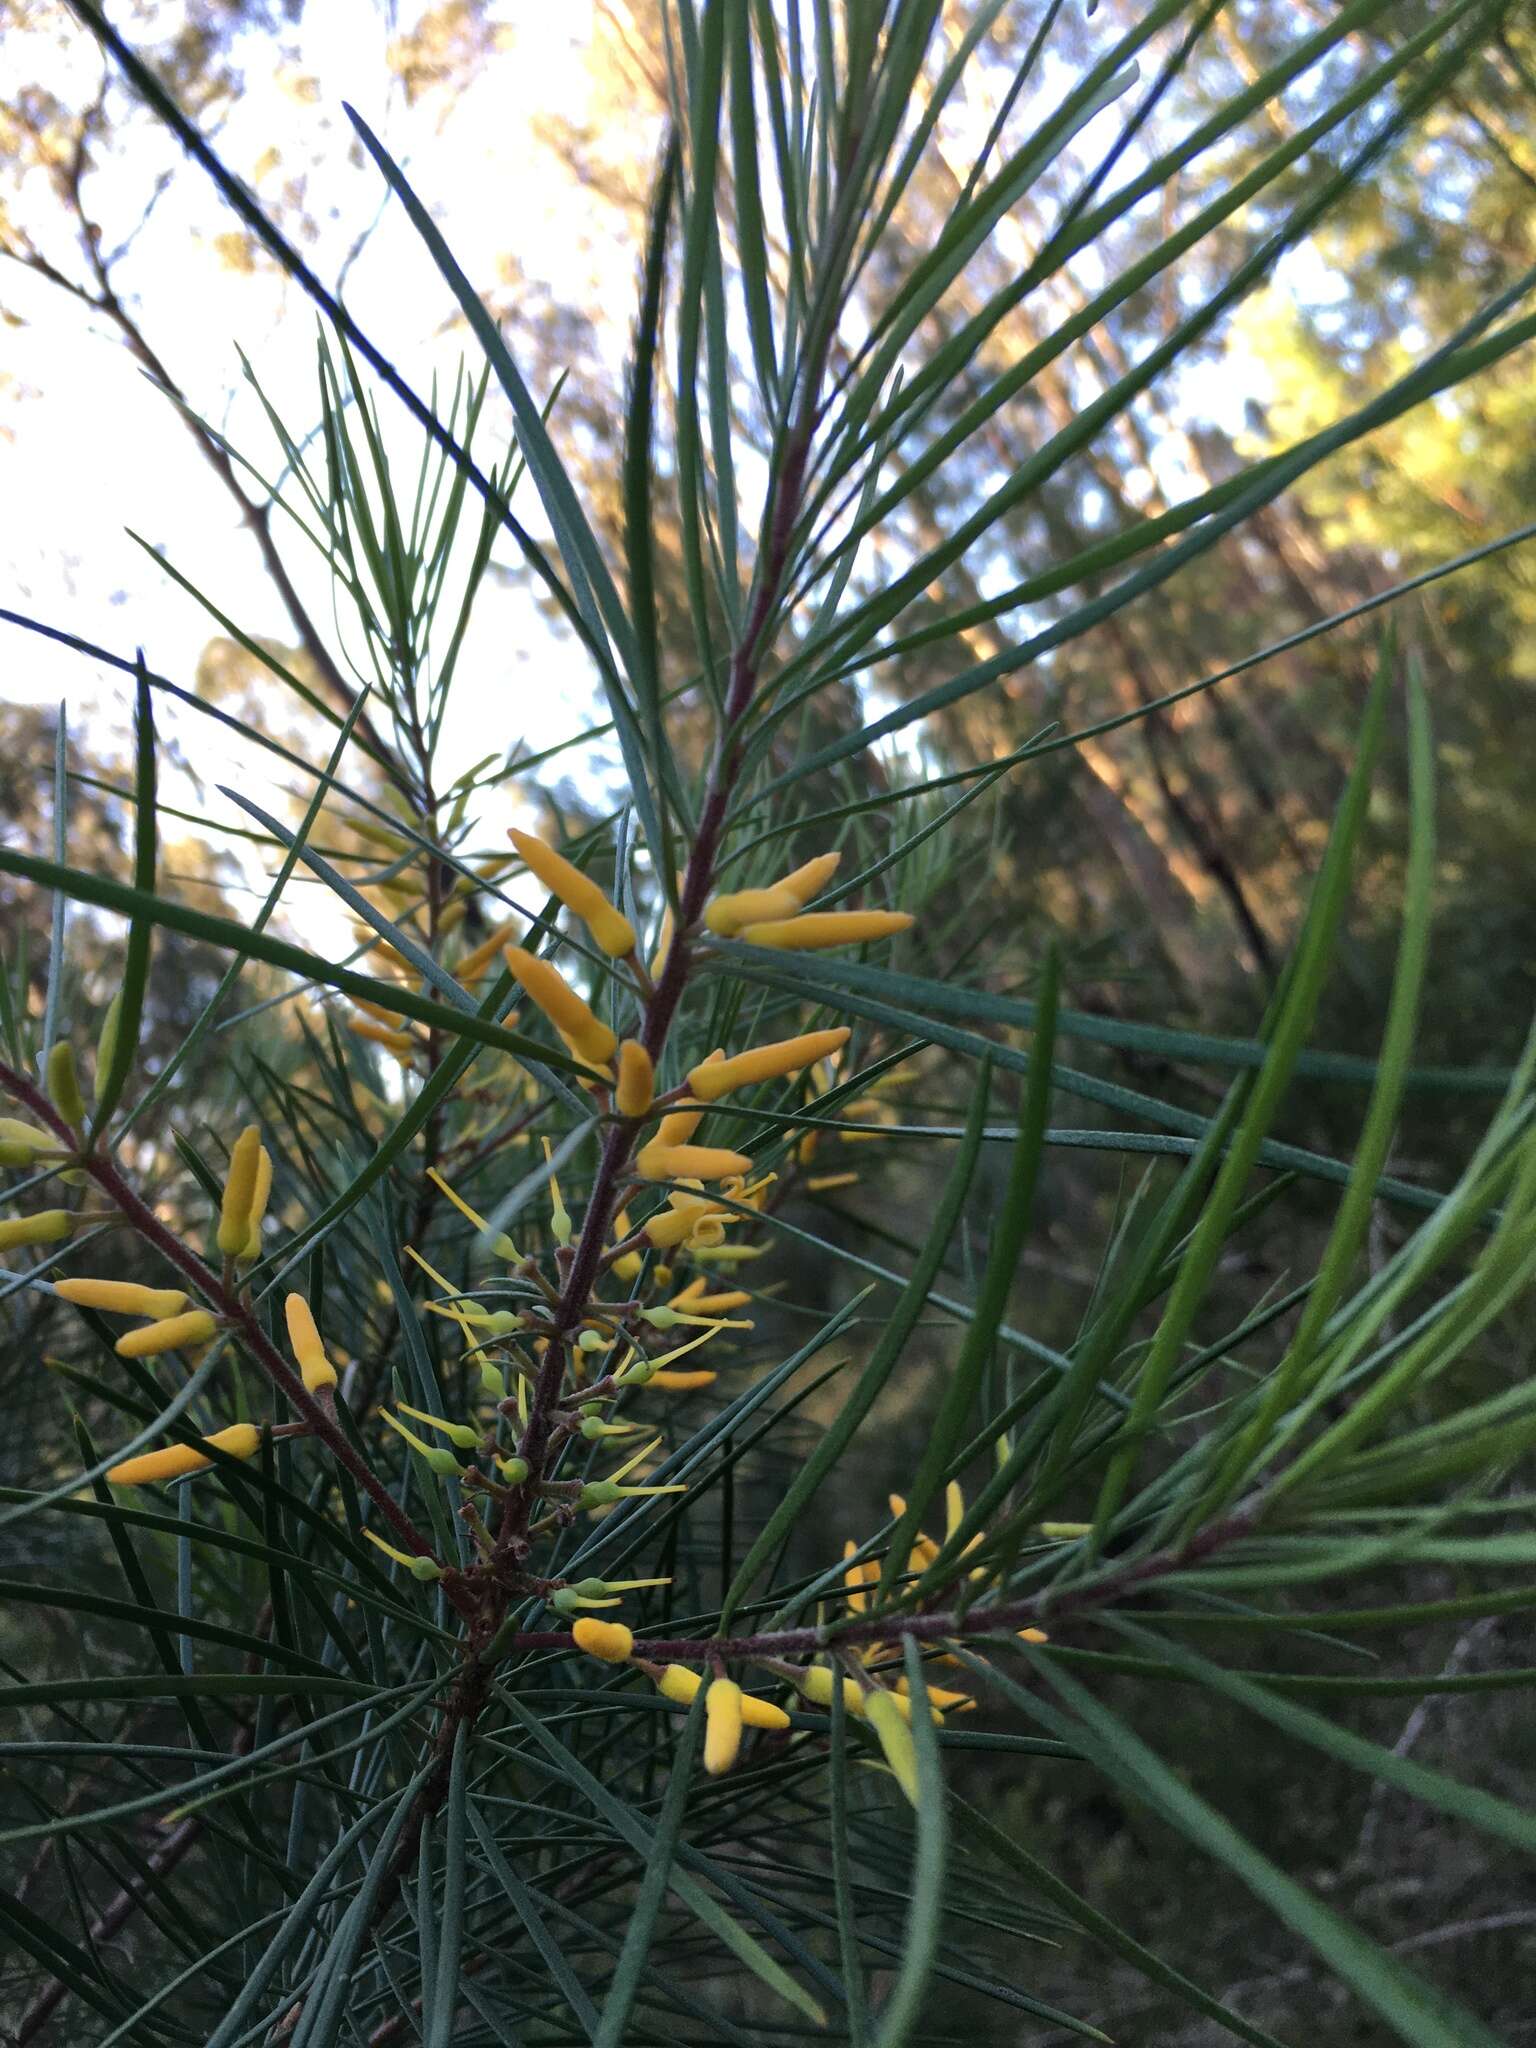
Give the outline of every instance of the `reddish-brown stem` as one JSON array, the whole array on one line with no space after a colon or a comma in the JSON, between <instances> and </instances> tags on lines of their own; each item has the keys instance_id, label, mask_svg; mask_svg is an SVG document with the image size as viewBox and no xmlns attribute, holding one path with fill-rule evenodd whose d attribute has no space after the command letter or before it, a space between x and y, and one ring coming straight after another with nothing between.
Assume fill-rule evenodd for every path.
<instances>
[{"instance_id":1,"label":"reddish-brown stem","mask_svg":"<svg viewBox=\"0 0 1536 2048\"><path fill-rule=\"evenodd\" d=\"M349 1441L332 1413L311 1393L266 1336L256 1318L240 1299L137 1195L105 1152L98 1149L82 1156L81 1165L129 1223L190 1281L221 1319L235 1328L242 1343L303 1421L374 1502L401 1543L416 1555L432 1555L431 1545ZM69 1136L68 1128L41 1090L7 1065L0 1063L0 1086L63 1139ZM475 1605L469 1597L450 1586L449 1595L466 1617Z\"/></svg>"}]
</instances>

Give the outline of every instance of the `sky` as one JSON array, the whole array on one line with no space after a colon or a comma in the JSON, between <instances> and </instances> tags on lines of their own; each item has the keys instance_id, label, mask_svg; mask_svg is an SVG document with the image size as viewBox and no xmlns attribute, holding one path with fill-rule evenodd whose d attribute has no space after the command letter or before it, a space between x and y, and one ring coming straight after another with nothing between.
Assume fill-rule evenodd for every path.
<instances>
[{"instance_id":1,"label":"sky","mask_svg":"<svg viewBox=\"0 0 1536 2048\"><path fill-rule=\"evenodd\" d=\"M578 121L592 108L592 0L494 0L486 15L498 48L470 71L467 89L409 104L390 61L379 0L325 0L306 9L288 62L254 37L240 51L246 90L219 118L218 150L270 200L296 176L318 236L304 255L329 282L359 233L367 236L345 284L348 307L419 392L452 379L468 340L428 254L373 168L352 153L342 100L354 103L434 208L467 275L491 283L510 252L523 275L594 320L598 347L611 353L615 388L636 296L636 252L569 178L537 134L536 116L553 108ZM129 656L141 645L149 666L189 688L215 624L132 536L137 533L250 632L292 639L286 617L228 498L193 441L110 329L62 291L13 264L0 265L0 339L0 600ZM280 414L301 434L315 421L314 315L297 287L264 263L251 275L220 253L235 220L205 179L146 125L88 192L115 236L136 226L159 169L175 166L121 268L137 318L205 414L255 463L271 465L275 447L239 365L243 350ZM517 587L495 584L479 600L443 742L443 782L517 735L535 749L565 736L594 700L586 661ZM0 696L67 705L73 730L127 737L128 679L6 626L0 629ZM165 706L169 798L218 821L238 817L216 784L271 785L274 770L194 713ZM100 60L84 31L72 26L55 42L20 34L0 38L0 102L37 76L70 101L89 91ZM38 187L22 195L23 217L53 226L44 246L71 261L53 197ZM300 544L285 552L317 617L332 617L331 595ZM386 397L383 413L393 456L413 468L420 438ZM1201 400L1209 410L1253 388L1245 372L1214 382L1206 369ZM516 510L535 531L547 530L526 483ZM511 810L492 801L481 846L493 843ZM492 394L496 434L505 434L505 404ZM403 5L399 27L410 27L423 10ZM247 861L245 887L262 879Z\"/></svg>"},{"instance_id":2,"label":"sky","mask_svg":"<svg viewBox=\"0 0 1536 2048\"><path fill-rule=\"evenodd\" d=\"M534 133L533 114L551 104L579 116L589 89L585 44L593 29L586 4L502 5L496 25L505 47L454 100L409 108L385 61L386 38L373 0L329 0L308 10L298 64L285 73L251 63L247 89L219 131L220 154L243 170L274 149L282 158L266 187L299 166L308 174L307 209L322 221L321 244L304 252L326 277L362 227L370 233L346 285L349 309L419 391L452 377L466 350L450 297L398 204L385 204L378 173L346 162L343 96L353 102L433 202L441 198L454 247L470 276L493 278L507 249L562 302L623 310L610 339L621 347L634 292L634 252L603 236ZM148 665L188 688L215 624L131 536L140 534L251 633L293 637L230 499L175 414L104 320L13 262L0 266L0 306L13 322L0 330L0 569L8 604L126 655L142 644ZM265 266L254 276L226 264L215 240L235 223L201 173L182 164L121 268L146 334L212 421L254 462L276 468L275 445L239 367L243 349L281 415L301 434L316 420L315 319L297 288ZM443 736L443 781L486 754L488 722L536 747L565 736L592 689L585 662L516 589L489 585L478 607L464 662L481 687L463 692ZM68 704L73 728L127 733L128 680L38 638L0 627L0 695L15 701ZM194 768L211 816L222 807L210 784L260 773L211 722L171 709L164 727ZM17 37L0 39L0 99L44 53ZM302 542L286 552L318 617L331 617L330 597ZM386 399L392 454L413 469L421 438ZM95 61L82 36L46 76L62 90ZM127 176L147 178L160 159L148 137L127 154ZM544 524L526 483L516 509L537 532ZM197 806L200 791L172 768L177 799ZM49 195L33 191L34 218L47 219Z\"/></svg>"}]
</instances>

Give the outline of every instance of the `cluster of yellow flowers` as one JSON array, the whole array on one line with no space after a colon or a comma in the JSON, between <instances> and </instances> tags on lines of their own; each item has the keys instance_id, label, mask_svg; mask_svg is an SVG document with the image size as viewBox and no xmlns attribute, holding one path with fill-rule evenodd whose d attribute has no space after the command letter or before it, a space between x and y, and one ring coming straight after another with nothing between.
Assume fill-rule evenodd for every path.
<instances>
[{"instance_id":1,"label":"cluster of yellow flowers","mask_svg":"<svg viewBox=\"0 0 1536 2048\"><path fill-rule=\"evenodd\" d=\"M759 1212L776 1175L757 1173L748 1154L698 1140L702 1120L733 1091L833 1066L851 1036L846 1027L810 1031L729 1054L718 1048L659 1095L653 1053L642 1037L621 1038L550 961L515 943L505 924L458 960L457 977L472 989L501 957L524 996L580 1065L603 1114L622 1130L628 1176L608 1233L574 1329L562 1293L575 1227L553 1170L548 1173L554 1280L431 1169L433 1183L510 1271L496 1286L513 1307L451 1283L411 1245L405 1250L439 1290L423 1306L457 1324L487 1405L461 1418L437 1415L397 1399L381 1418L435 1477L461 1482L466 1525L487 1562L496 1545L480 1509L531 1486L542 1519L526 1523L531 1536L637 1496L683 1492L683 1486L631 1480L658 1447L644 1440L604 1479L564 1480L550 1457L534 1472L525 1453L534 1386L543 1385L550 1344L566 1349L556 1410L541 1417L551 1445L575 1437L593 1444L648 1434L606 1412L624 1390L645 1386L686 1393L714 1380L714 1370L674 1366L723 1332L753 1327L731 1315L753 1298L698 1271L676 1291L675 1260L729 1265L757 1256L758 1247L727 1242L727 1231ZM747 1693L720 1668L710 1678L684 1664L653 1665L637 1653L630 1629L577 1611L618 1605L622 1594L663 1580L539 1582L555 1611L574 1616L573 1641L603 1660L635 1662L670 1700L686 1705L707 1683L705 1767L718 1774L734 1763L745 1728L789 1729L785 1708ZM806 908L836 872L838 854L815 858L771 886L715 896L687 941L727 939L782 949L815 949L882 938L909 926L910 917L881 911L817 912ZM138 1359L203 1347L220 1331L220 1315L188 1304L187 1292L84 1276L58 1280L57 1295L82 1307L144 1319L116 1341L121 1355ZM522 863L576 917L640 999L655 986L638 962L636 930L594 882L537 837L514 830L511 842ZM260 1255L262 1224L272 1188L272 1160L254 1124L233 1145L216 1228L227 1291ZM885 1685L875 1644L859 1651L842 1683L849 1710L869 1720L903 1789L914 1787L905 1684ZM119 1462L107 1476L124 1487L180 1478L227 1458L256 1456L264 1429L244 1421ZM289 1347L307 1394L329 1414L339 1379L305 1296L292 1291L284 1304ZM364 1002L352 1027L409 1063L420 1043L397 1014ZM62 1242L77 1219L62 1209L0 1225L0 1246ZM33 1160L57 1147L47 1131L0 1119L0 1161ZM832 1665L773 1666L810 1705L827 1705L836 1676ZM453 1568L398 1548L370 1529L369 1540L423 1582ZM662 975L678 939L667 912L649 973ZM403 975L416 973L406 958L370 933L369 947ZM654 1190L662 1199L635 1223L629 1213ZM964 1696L931 1693L936 1713ZM862 1578L850 1588L850 1610L863 1607ZM666 1349L657 1346L674 1329L690 1333Z\"/></svg>"}]
</instances>

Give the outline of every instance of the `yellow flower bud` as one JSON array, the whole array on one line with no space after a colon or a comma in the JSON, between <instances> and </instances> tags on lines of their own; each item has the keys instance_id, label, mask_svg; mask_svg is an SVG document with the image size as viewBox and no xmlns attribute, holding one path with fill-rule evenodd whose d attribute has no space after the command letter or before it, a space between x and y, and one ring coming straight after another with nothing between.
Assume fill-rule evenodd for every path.
<instances>
[{"instance_id":1,"label":"yellow flower bud","mask_svg":"<svg viewBox=\"0 0 1536 2048\"><path fill-rule=\"evenodd\" d=\"M789 1728L791 1724L789 1715L774 1703L743 1693L740 1700L741 1718L745 1726L780 1732Z\"/></svg>"},{"instance_id":2,"label":"yellow flower bud","mask_svg":"<svg viewBox=\"0 0 1536 2048\"><path fill-rule=\"evenodd\" d=\"M485 970L510 939L518 921L509 919L498 927L482 942L460 960L454 974L462 985L471 986L481 978Z\"/></svg>"},{"instance_id":3,"label":"yellow flower bud","mask_svg":"<svg viewBox=\"0 0 1536 2048\"><path fill-rule=\"evenodd\" d=\"M657 1370L650 1375L647 1384L664 1390L681 1391L695 1390L711 1383L718 1377L715 1371L679 1371Z\"/></svg>"},{"instance_id":4,"label":"yellow flower bud","mask_svg":"<svg viewBox=\"0 0 1536 2048\"><path fill-rule=\"evenodd\" d=\"M27 1153L60 1149L59 1141L49 1132L16 1118L0 1117L0 1142L8 1146L15 1145Z\"/></svg>"},{"instance_id":5,"label":"yellow flower bud","mask_svg":"<svg viewBox=\"0 0 1536 2048\"><path fill-rule=\"evenodd\" d=\"M806 1668L799 1676L800 1691L814 1704L825 1708L831 1705L836 1674L826 1666L817 1664ZM845 1676L842 1680L842 1692L845 1709L848 1713L857 1715L864 1713L866 1697L865 1689L854 1680Z\"/></svg>"},{"instance_id":6,"label":"yellow flower bud","mask_svg":"<svg viewBox=\"0 0 1536 2048\"><path fill-rule=\"evenodd\" d=\"M711 1775L721 1775L732 1767L739 1753L743 1726L742 1689L729 1678L716 1678L711 1682L706 1697L706 1728L704 1750L705 1769Z\"/></svg>"},{"instance_id":7,"label":"yellow flower bud","mask_svg":"<svg viewBox=\"0 0 1536 2048\"><path fill-rule=\"evenodd\" d=\"M503 953L508 966L527 996L541 1010L576 1056L594 1067L605 1069L617 1046L617 1035L597 1018L585 1000L570 987L552 964L518 947L507 946Z\"/></svg>"},{"instance_id":8,"label":"yellow flower bud","mask_svg":"<svg viewBox=\"0 0 1536 2048\"><path fill-rule=\"evenodd\" d=\"M615 1094L615 1105L621 1115L627 1118L642 1118L651 1108L654 1091L654 1067L650 1055L638 1041L628 1038L619 1047L617 1063L617 1084Z\"/></svg>"},{"instance_id":9,"label":"yellow flower bud","mask_svg":"<svg viewBox=\"0 0 1536 2048\"><path fill-rule=\"evenodd\" d=\"M708 1215L710 1205L703 1197L695 1197L650 1218L641 1226L649 1242L658 1249L674 1247L687 1241L703 1218Z\"/></svg>"},{"instance_id":10,"label":"yellow flower bud","mask_svg":"<svg viewBox=\"0 0 1536 2048\"><path fill-rule=\"evenodd\" d=\"M745 1291L734 1290L711 1294L702 1293L703 1281L695 1281L668 1305L675 1311L684 1311L690 1314L709 1316L729 1314L731 1310L751 1304L752 1296Z\"/></svg>"},{"instance_id":11,"label":"yellow flower bud","mask_svg":"<svg viewBox=\"0 0 1536 2048\"><path fill-rule=\"evenodd\" d=\"M260 1257L261 1245L261 1226L264 1219L272 1185L273 1165L270 1152L263 1146L259 1148L255 1181L252 1195L250 1227L245 1247L239 1256L244 1263L252 1263Z\"/></svg>"},{"instance_id":12,"label":"yellow flower bud","mask_svg":"<svg viewBox=\"0 0 1536 2048\"><path fill-rule=\"evenodd\" d=\"M399 1012L360 996L353 995L350 999L356 1008L372 1019L390 1029L397 1030L401 1029L404 1023L403 1015Z\"/></svg>"},{"instance_id":13,"label":"yellow flower bud","mask_svg":"<svg viewBox=\"0 0 1536 2048\"><path fill-rule=\"evenodd\" d=\"M690 1704L703 1683L702 1675L688 1667L670 1663L663 1669L661 1677L656 1681L658 1689L669 1700L684 1705Z\"/></svg>"},{"instance_id":14,"label":"yellow flower bud","mask_svg":"<svg viewBox=\"0 0 1536 2048\"><path fill-rule=\"evenodd\" d=\"M905 1796L915 1808L918 1801L918 1781L915 1749L904 1702L895 1695L884 1691L870 1693L865 1705L865 1715L876 1735L892 1773Z\"/></svg>"},{"instance_id":15,"label":"yellow flower bud","mask_svg":"<svg viewBox=\"0 0 1536 2048\"><path fill-rule=\"evenodd\" d=\"M69 1236L74 1222L73 1214L61 1209L50 1209L0 1222L0 1253L21 1247L60 1242Z\"/></svg>"},{"instance_id":16,"label":"yellow flower bud","mask_svg":"<svg viewBox=\"0 0 1536 2048\"><path fill-rule=\"evenodd\" d=\"M310 1307L305 1297L297 1292L290 1292L285 1299L285 1314L290 1344L307 1390L312 1393L336 1386L338 1375L326 1353Z\"/></svg>"},{"instance_id":17,"label":"yellow flower bud","mask_svg":"<svg viewBox=\"0 0 1536 2048\"><path fill-rule=\"evenodd\" d=\"M54 1285L56 1294L70 1303L110 1313L136 1315L162 1319L176 1315L185 1307L188 1297L184 1291L175 1289L156 1289L134 1283L87 1277L60 1279Z\"/></svg>"},{"instance_id":18,"label":"yellow flower bud","mask_svg":"<svg viewBox=\"0 0 1536 2048\"><path fill-rule=\"evenodd\" d=\"M188 1348L207 1342L216 1332L215 1318L205 1310L191 1310L126 1333L117 1342L115 1348L119 1355L129 1358L157 1356L173 1350Z\"/></svg>"},{"instance_id":19,"label":"yellow flower bud","mask_svg":"<svg viewBox=\"0 0 1536 2048\"><path fill-rule=\"evenodd\" d=\"M876 910L813 913L747 924L737 934L743 942L773 949L812 951L875 941L908 930L915 921L911 914Z\"/></svg>"},{"instance_id":20,"label":"yellow flower bud","mask_svg":"<svg viewBox=\"0 0 1536 2048\"><path fill-rule=\"evenodd\" d=\"M507 835L531 872L587 925L597 945L610 956L621 957L634 952L637 937L628 919L618 912L600 887L547 844L535 836L512 829Z\"/></svg>"},{"instance_id":21,"label":"yellow flower bud","mask_svg":"<svg viewBox=\"0 0 1536 2048\"><path fill-rule=\"evenodd\" d=\"M219 1251L230 1258L243 1254L250 1232L251 1216L261 1144L258 1126L251 1124L243 1130L232 1149L223 1198L217 1240Z\"/></svg>"},{"instance_id":22,"label":"yellow flower bud","mask_svg":"<svg viewBox=\"0 0 1536 2048\"><path fill-rule=\"evenodd\" d=\"M750 1170L751 1160L744 1155L722 1148L682 1144L666 1145L658 1138L640 1149L635 1160L636 1169L643 1178L654 1180L680 1180L690 1178L701 1180L718 1180Z\"/></svg>"},{"instance_id":23,"label":"yellow flower bud","mask_svg":"<svg viewBox=\"0 0 1536 2048\"><path fill-rule=\"evenodd\" d=\"M181 1477L210 1466L214 1460L190 1444L175 1444L127 1460L109 1469L106 1476L110 1483L122 1486L138 1486ZM246 1423L229 1426L204 1440L215 1449L235 1458L249 1458L259 1450L261 1430L255 1425Z\"/></svg>"},{"instance_id":24,"label":"yellow flower bud","mask_svg":"<svg viewBox=\"0 0 1536 2048\"><path fill-rule=\"evenodd\" d=\"M80 1087L72 1048L67 1040L61 1040L52 1047L48 1061L48 1091L54 1105L65 1120L72 1126L79 1126L85 1121L86 1110Z\"/></svg>"},{"instance_id":25,"label":"yellow flower bud","mask_svg":"<svg viewBox=\"0 0 1536 2048\"><path fill-rule=\"evenodd\" d=\"M620 1623L605 1622L592 1617L582 1617L573 1624L572 1635L577 1646L590 1655L611 1663L626 1662L634 1653L634 1637L629 1628Z\"/></svg>"},{"instance_id":26,"label":"yellow flower bud","mask_svg":"<svg viewBox=\"0 0 1536 2048\"><path fill-rule=\"evenodd\" d=\"M649 970L653 978L659 978L663 973L670 953L675 927L675 915L669 902L664 908L654 951L651 958Z\"/></svg>"},{"instance_id":27,"label":"yellow flower bud","mask_svg":"<svg viewBox=\"0 0 1536 2048\"><path fill-rule=\"evenodd\" d=\"M849 1027L837 1027L754 1048L722 1060L703 1064L691 1070L686 1080L691 1093L702 1101L712 1102L737 1087L792 1074L841 1049L851 1035Z\"/></svg>"},{"instance_id":28,"label":"yellow flower bud","mask_svg":"<svg viewBox=\"0 0 1536 2048\"><path fill-rule=\"evenodd\" d=\"M410 1031L392 1028L359 1015L347 1017L347 1026L355 1035L377 1044L400 1056L409 1056L418 1049L418 1041Z\"/></svg>"},{"instance_id":29,"label":"yellow flower bud","mask_svg":"<svg viewBox=\"0 0 1536 2048\"><path fill-rule=\"evenodd\" d=\"M826 886L842 857L837 851L817 857L771 886L717 896L705 909L706 928L720 936L732 936L754 921L790 918Z\"/></svg>"}]
</instances>

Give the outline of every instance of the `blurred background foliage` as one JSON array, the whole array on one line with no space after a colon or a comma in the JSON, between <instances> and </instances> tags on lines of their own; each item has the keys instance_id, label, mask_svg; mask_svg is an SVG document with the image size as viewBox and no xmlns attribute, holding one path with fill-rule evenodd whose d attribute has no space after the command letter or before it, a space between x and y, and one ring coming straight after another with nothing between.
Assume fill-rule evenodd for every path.
<instances>
[{"instance_id":1,"label":"blurred background foliage","mask_svg":"<svg viewBox=\"0 0 1536 2048\"><path fill-rule=\"evenodd\" d=\"M1343 449L1150 596L991 689L924 721L917 745L833 769L801 793L809 810L1010 755L1031 735L1104 727L1002 774L925 876L927 941L939 972L999 995L1031 991L1046 937L1059 940L1069 1002L1104 1015L1250 1034L1284 960L1355 745L1378 621L1284 643L1530 521L1536 498L1536 356L1529 347ZM1536 22L1510 8L1426 116L1191 356L937 580L902 618L903 650L857 670L778 739L785 759L950 675L957 619L974 660L1049 624L1073 600L1041 588L1052 562L1131 528L1359 406L1536 262ZM0 310L15 271L43 281L156 379L246 528L284 630L244 642L213 623L189 690L313 761L332 732L272 675L276 662L333 712L353 704L349 664L256 477L227 451L200 365L179 363L175 313L137 278L186 170L171 143L99 66L60 62L80 32L53 0L0 0L7 90L0 123ZM1536 551L1511 547L1396 601L1392 616L1430 681L1442 769L1434 947L1417 1057L1438 1061L1510 1062L1536 1007ZM1529 1871L1393 1794L1278 1736L1233 1747L1208 1695L1176 1685L1161 1691L1161 1750L1282 1865L1334 1899L1514 2042L1535 2037L1536 1893ZM953 1781L1144 1942L1285 2037L1370 2047L1390 2039L1255 1905L1100 1783L1019 1771L957 1758ZM886 521L854 567L850 595L878 592L1167 335L1315 189L1358 137L1349 123L1040 372ZM307 109L306 144L231 159L301 248L331 231L314 204L314 173L346 132L305 53L322 0L140 2L117 12L183 107L215 134L259 74ZM261 1005L281 984L253 964L241 982L242 1032L212 1035L135 1138L136 1165L172 1214L194 1193L172 1130L200 1148L266 1089L301 1098L339 1058L355 1082L353 1145L381 1127L397 1085L360 1045L340 1053L323 1004ZM930 433L1093 297L1108 253L1122 271L1166 234L1170 212L1220 195L1437 11L1400 0L1196 166L1197 185L1136 211L1082 266L1061 267L989 332L937 398ZM659 9L596 0L584 40L589 87L579 119L550 103L537 118L536 175L572 192L595 232L640 247L668 87ZM584 504L615 559L621 554L623 400L608 308L556 305L519 261L515 192L489 303L554 416ZM1065 76L1143 11L1127 0L1097 8L1004 7L982 40L956 128L922 162L858 291L868 322L937 233L1045 11ZM1345 1052L1374 1052L1397 933L1408 828L1404 749L1394 741L1380 763L1342 954L1313 1042ZM1140 1162L1057 1148L1010 1314L1043 1343L1066 1343ZM1521 1693L1343 1701L1329 1711L1377 1741L1528 1803L1534 1743ZM517 9L447 0L400 18L381 6L357 59L386 68L407 105L446 131L459 96L519 61ZM859 1255L903 1265L935 1199L926 1155L826 1138L816 1168L862 1178L812 1201L817 1226ZM1229 101L1333 7L1238 0L1203 10L1196 42L1149 118L1172 130ZM30 1486L70 1468L70 1403L36 1366L40 1353L81 1359L75 1327L26 1295L6 1301L4 1481ZM1080 1951L1037 1942L1029 1987L1125 2041L1195 2048L1221 2037L1109 1959L1085 1993ZM872 1527L919 1454L932 1413L931 1375L911 1372L879 1407L837 1501L837 1537ZM71 859L107 873L125 869L131 770L104 718L69 735ZM1082 173L1066 152L1003 221L918 340L930 354L1028 261ZM1252 1223L1222 1267L1228 1324L1316 1257L1332 1204L1308 1183ZM607 818L613 785L584 755L526 770L500 730L480 788L575 836ZM271 848L189 808L164 852L166 893L230 916ZM49 842L55 714L0 704L0 820L7 841L39 849ZM1442 1186L1488 1106L1483 1098L1410 1093L1390 1171ZM163 950L144 1042L151 1077L205 1005L223 963L185 939ZM1426 1627L1419 1668L1461 1675L1532 1660L1520 1615ZM1089 1071L1209 1113L1219 1093L1208 1074L1164 1054L1078 1047ZM1291 1091L1285 1137L1345 1157L1358 1129L1359 1094L1315 1080ZM73 1014L100 1011L121 969L121 928L76 909L70 939ZM0 917L32 1005L44 1002L50 900L0 877ZM777 1340L848 1294L846 1278L780 1244ZM685 670L694 647L680 534L657 528L660 620L669 669ZM10 1571L91 1572L104 1553L82 1532L31 1522ZM357 1285L346 1348L375 1375L399 1334L388 1291ZM957 1121L951 1062L928 1052L907 1067L902 1114ZM1530 1368L1531 1319L1503 1327L1461 1371L1494 1390ZM941 2038L1020 2039L1014 2020L951 1986ZM6 1665L48 1668L39 1608L0 1620ZM269 259L228 226L190 260L253 277ZM316 841L361 874L378 854L340 817ZM1455 1564L1417 1571L1414 1599L1454 1598L1469 1582ZM740 444L764 446L754 383L732 380ZM986 1250L980 1221L953 1246L950 1278L969 1285ZM1413 1219L1380 1204L1371 1255L1384 1263ZM1167 704L1173 692L1273 647L1222 687ZM280 1192L298 1215L326 1192L321 1167ZM1005 1166L987 1153L974 1216L983 1220ZM909 831L937 802L922 798L870 829ZM381 735L370 795L388 808L390 740ZM941 39L956 48L975 8L946 6ZM90 1654L107 1666L125 1650L104 1624ZM470 931L488 930L498 907L470 900ZM188 789L200 787L197 749L181 740ZM482 647L461 688L489 687ZM812 1439L832 1393L796 1424ZM49 1897L43 1857L22 1888ZM704 724L679 744L703 757Z\"/></svg>"}]
</instances>

